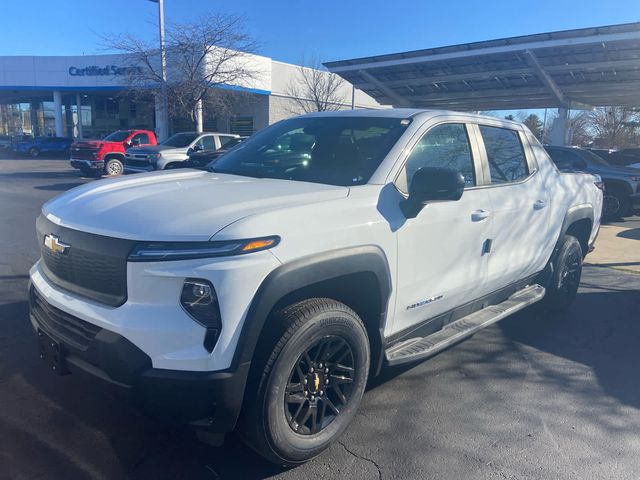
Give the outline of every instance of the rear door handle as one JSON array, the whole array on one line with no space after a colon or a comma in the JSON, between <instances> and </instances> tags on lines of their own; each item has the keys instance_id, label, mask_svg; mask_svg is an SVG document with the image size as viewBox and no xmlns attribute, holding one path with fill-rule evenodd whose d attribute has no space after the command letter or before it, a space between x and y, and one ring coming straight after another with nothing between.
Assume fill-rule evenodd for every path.
<instances>
[{"instance_id":1,"label":"rear door handle","mask_svg":"<svg viewBox=\"0 0 640 480\"><path fill-rule=\"evenodd\" d=\"M534 202L534 209L538 210L542 209L546 207L546 202L545 202L542 200L536 200L538 201Z\"/></svg>"},{"instance_id":2,"label":"rear door handle","mask_svg":"<svg viewBox=\"0 0 640 480\"><path fill-rule=\"evenodd\" d=\"M491 211L481 210L483 209L472 212L471 217L472 221L477 222L477 221L481 221L487 218L491 215Z\"/></svg>"}]
</instances>

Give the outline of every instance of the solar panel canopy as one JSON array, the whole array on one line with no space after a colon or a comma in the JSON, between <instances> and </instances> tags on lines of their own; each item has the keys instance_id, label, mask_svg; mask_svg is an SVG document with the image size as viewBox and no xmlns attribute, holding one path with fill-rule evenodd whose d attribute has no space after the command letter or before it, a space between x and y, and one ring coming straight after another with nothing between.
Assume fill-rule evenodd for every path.
<instances>
[{"instance_id":1,"label":"solar panel canopy","mask_svg":"<svg viewBox=\"0 0 640 480\"><path fill-rule=\"evenodd\" d=\"M459 110L523 109L549 107L586 109L598 106L627 106L640 107L640 23L623 24L537 34L347 60L327 62L326 67L376 99L379 103L401 107L436 108Z\"/></svg>"}]
</instances>

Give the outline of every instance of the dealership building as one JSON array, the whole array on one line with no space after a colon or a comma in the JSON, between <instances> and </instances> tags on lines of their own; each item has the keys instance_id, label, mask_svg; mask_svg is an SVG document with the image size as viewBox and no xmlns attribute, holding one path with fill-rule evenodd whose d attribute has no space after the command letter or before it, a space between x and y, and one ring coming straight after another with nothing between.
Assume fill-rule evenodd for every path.
<instances>
[{"instance_id":1,"label":"dealership building","mask_svg":"<svg viewBox=\"0 0 640 480\"><path fill-rule=\"evenodd\" d=\"M118 129L137 128L158 129L161 116L157 115L160 103L151 95L127 95L131 87L127 77L127 69L132 68L130 59L123 55L88 55L84 56L0 56L0 135L29 134L40 136L59 136L79 138L96 138ZM228 132L249 135L276 121L301 112L301 108L290 92L303 92L300 66L279 62L263 56L247 55L257 74L250 81L217 87L219 95L229 95L225 112L203 111L203 130ZM339 88L337 108L381 108L373 98L344 81ZM193 130L193 123L186 119L172 118L169 132Z\"/></svg>"}]
</instances>

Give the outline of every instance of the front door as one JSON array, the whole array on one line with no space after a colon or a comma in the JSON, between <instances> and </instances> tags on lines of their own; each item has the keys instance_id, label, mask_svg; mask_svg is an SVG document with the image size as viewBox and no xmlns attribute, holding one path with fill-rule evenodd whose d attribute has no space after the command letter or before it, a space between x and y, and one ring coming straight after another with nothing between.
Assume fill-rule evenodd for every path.
<instances>
[{"instance_id":1,"label":"front door","mask_svg":"<svg viewBox=\"0 0 640 480\"><path fill-rule=\"evenodd\" d=\"M440 319L434 322L425 322L441 314L475 299L484 294L484 283L487 273L487 256L485 251L491 228L490 202L487 189L477 187L481 183L482 173L468 134L467 126L463 123L444 123L432 127L425 133L412 150L396 183L399 190L406 192L414 173L421 167L443 167L455 169L464 175L466 187L460 200L429 203L415 218L406 220L397 233L398 248L397 297L393 332L398 332L422 325L428 330L440 328Z\"/></svg>"}]
</instances>

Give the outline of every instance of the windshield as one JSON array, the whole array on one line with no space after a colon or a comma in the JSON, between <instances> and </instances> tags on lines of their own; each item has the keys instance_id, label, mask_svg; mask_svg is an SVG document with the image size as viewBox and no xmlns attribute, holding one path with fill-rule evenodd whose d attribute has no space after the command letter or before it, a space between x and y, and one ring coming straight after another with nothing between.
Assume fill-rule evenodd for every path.
<instances>
[{"instance_id":1,"label":"windshield","mask_svg":"<svg viewBox=\"0 0 640 480\"><path fill-rule=\"evenodd\" d=\"M163 145L179 148L183 148L189 146L199 135L196 133L179 133L170 137L166 140L161 143Z\"/></svg>"},{"instance_id":2,"label":"windshield","mask_svg":"<svg viewBox=\"0 0 640 480\"><path fill-rule=\"evenodd\" d=\"M104 138L105 141L121 142L123 141L129 136L131 132L129 131L117 131L112 133Z\"/></svg>"},{"instance_id":3,"label":"windshield","mask_svg":"<svg viewBox=\"0 0 640 480\"><path fill-rule=\"evenodd\" d=\"M344 186L359 185L366 183L404 131L410 122L397 118L371 117L297 117L277 123L241 143L218 159L209 169L214 172L261 178L276 178Z\"/></svg>"}]
</instances>

